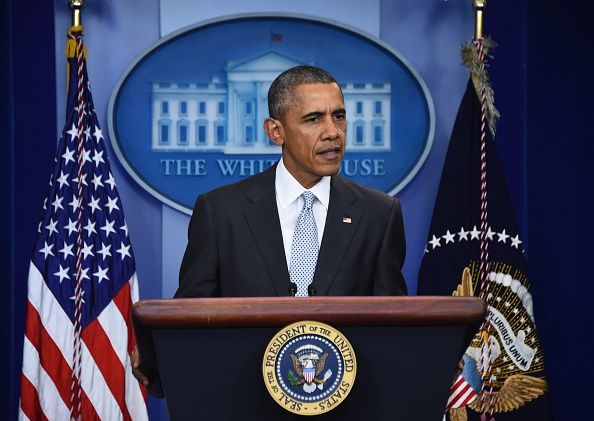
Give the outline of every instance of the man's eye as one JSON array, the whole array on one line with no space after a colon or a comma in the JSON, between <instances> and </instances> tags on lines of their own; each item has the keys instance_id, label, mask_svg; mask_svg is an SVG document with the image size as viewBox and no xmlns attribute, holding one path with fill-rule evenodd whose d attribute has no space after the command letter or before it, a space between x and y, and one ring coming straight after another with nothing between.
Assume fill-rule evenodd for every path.
<instances>
[{"instance_id":1,"label":"man's eye","mask_svg":"<svg viewBox=\"0 0 594 421\"><path fill-rule=\"evenodd\" d=\"M346 118L346 114L344 113L336 113L338 114L334 114L334 118L337 120L344 120Z\"/></svg>"},{"instance_id":2,"label":"man's eye","mask_svg":"<svg viewBox=\"0 0 594 421\"><path fill-rule=\"evenodd\" d=\"M320 121L320 117L318 116L313 116L308 118L307 117L306 122L316 122Z\"/></svg>"}]
</instances>

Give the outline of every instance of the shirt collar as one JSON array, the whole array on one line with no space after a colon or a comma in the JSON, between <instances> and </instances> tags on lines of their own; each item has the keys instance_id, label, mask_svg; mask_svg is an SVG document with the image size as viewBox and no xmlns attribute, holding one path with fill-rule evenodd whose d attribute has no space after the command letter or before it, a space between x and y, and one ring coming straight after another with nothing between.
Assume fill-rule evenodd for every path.
<instances>
[{"instance_id":1,"label":"shirt collar","mask_svg":"<svg viewBox=\"0 0 594 421\"><path fill-rule=\"evenodd\" d=\"M284 165L282 157L277 166L276 171L275 188L280 207L284 209L294 202L306 190L289 172ZM330 187L331 176L324 176L319 182L310 189L309 189L323 205L327 210L329 205Z\"/></svg>"}]
</instances>

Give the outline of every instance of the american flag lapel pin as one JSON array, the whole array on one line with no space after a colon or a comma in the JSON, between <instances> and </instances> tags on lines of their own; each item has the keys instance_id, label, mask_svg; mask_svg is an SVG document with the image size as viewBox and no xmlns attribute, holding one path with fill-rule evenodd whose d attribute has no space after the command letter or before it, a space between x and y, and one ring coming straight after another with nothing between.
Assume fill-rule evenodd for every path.
<instances>
[{"instance_id":1,"label":"american flag lapel pin","mask_svg":"<svg viewBox=\"0 0 594 421\"><path fill-rule=\"evenodd\" d=\"M352 219L348 216L344 216L342 220L343 223L350 224L352 223Z\"/></svg>"}]
</instances>

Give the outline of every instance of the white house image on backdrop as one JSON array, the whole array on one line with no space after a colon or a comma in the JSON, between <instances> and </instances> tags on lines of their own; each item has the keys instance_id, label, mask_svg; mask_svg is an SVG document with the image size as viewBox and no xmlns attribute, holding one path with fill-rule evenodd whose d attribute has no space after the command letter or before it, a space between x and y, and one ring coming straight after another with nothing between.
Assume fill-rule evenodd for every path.
<instances>
[{"instance_id":1,"label":"white house image on backdrop","mask_svg":"<svg viewBox=\"0 0 594 421\"><path fill-rule=\"evenodd\" d=\"M166 152L222 152L226 154L279 154L281 149L270 141L263 130L262 123L268 115L267 92L274 78L283 71L294 66L307 64L272 50L248 60L240 62L228 62L225 68L226 83L213 76L210 82L158 82L152 84L152 150ZM391 105L391 84L386 82L350 82L341 84L347 112L347 151L352 152L389 152L391 147L390 127Z\"/></svg>"}]
</instances>

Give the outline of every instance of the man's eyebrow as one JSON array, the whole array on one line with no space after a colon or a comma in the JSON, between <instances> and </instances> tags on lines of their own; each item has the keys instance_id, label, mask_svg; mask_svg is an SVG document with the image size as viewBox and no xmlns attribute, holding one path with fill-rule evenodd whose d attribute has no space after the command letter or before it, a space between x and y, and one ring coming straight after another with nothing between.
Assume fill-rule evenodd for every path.
<instances>
[{"instance_id":1,"label":"man's eyebrow","mask_svg":"<svg viewBox=\"0 0 594 421\"><path fill-rule=\"evenodd\" d=\"M307 120L307 119L321 116L325 115L325 111L313 111L311 112L306 114L301 117L302 120ZM332 111L332 115L340 114L344 114L346 113L346 109L341 107Z\"/></svg>"},{"instance_id":2,"label":"man's eyebrow","mask_svg":"<svg viewBox=\"0 0 594 421\"><path fill-rule=\"evenodd\" d=\"M317 117L324 115L325 113L321 111L313 111L311 112L306 114L301 117L302 120L306 120L310 118Z\"/></svg>"}]
</instances>

